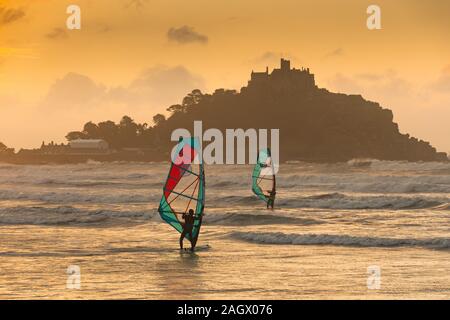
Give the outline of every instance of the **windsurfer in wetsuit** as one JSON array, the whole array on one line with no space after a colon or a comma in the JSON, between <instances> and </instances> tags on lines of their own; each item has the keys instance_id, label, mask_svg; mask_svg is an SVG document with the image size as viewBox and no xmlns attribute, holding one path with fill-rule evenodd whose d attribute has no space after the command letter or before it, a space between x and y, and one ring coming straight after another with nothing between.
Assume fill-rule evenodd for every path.
<instances>
[{"instance_id":1,"label":"windsurfer in wetsuit","mask_svg":"<svg viewBox=\"0 0 450 320\"><path fill-rule=\"evenodd\" d=\"M276 194L276 192L274 188L273 190L267 191L269 193L268 198L267 205L267 209L269 209L269 206L273 211L274 207L274 203Z\"/></svg>"},{"instance_id":2,"label":"windsurfer in wetsuit","mask_svg":"<svg viewBox=\"0 0 450 320\"><path fill-rule=\"evenodd\" d=\"M188 235L191 243L191 251L194 251L195 246L195 242L193 238L192 233L194 225L194 223L196 219L193 208L192 210L191 208L188 213L183 213L182 218L184 219L184 223L182 223L183 230L180 237L180 249L183 249L183 242L184 238Z\"/></svg>"}]
</instances>

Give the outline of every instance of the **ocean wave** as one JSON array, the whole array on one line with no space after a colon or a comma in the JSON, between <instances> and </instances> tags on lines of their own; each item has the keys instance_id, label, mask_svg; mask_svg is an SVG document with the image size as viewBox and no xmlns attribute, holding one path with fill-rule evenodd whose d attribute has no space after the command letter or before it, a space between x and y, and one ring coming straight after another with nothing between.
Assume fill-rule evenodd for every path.
<instances>
[{"instance_id":1,"label":"ocean wave","mask_svg":"<svg viewBox=\"0 0 450 320\"><path fill-rule=\"evenodd\" d=\"M45 179L41 181L35 183L41 185L55 186L74 187L101 187L105 188L110 187L133 188L142 188L161 187L161 182L138 182L116 181L94 180L64 181L51 179Z\"/></svg>"},{"instance_id":2,"label":"ocean wave","mask_svg":"<svg viewBox=\"0 0 450 320\"><path fill-rule=\"evenodd\" d=\"M49 203L58 203L62 204L79 203L99 203L103 204L140 203L150 203L158 201L162 195L154 193L150 193L145 189L138 192L126 190L111 192L87 192L83 190L75 192L64 190L41 192L34 190L23 191L7 190L0 190L0 200L24 200L39 201Z\"/></svg>"},{"instance_id":3,"label":"ocean wave","mask_svg":"<svg viewBox=\"0 0 450 320\"><path fill-rule=\"evenodd\" d=\"M420 209L433 208L444 204L448 202L448 198L444 197L412 196L406 196L376 195L370 196L352 195L348 195L340 193L326 193L305 197L292 198L286 199L280 198L275 202L280 206L290 208L309 208L332 209L342 209L346 210L359 209L390 209L394 210L409 209Z\"/></svg>"},{"instance_id":4,"label":"ocean wave","mask_svg":"<svg viewBox=\"0 0 450 320\"><path fill-rule=\"evenodd\" d=\"M229 205L259 205L261 204L261 200L259 200L256 196L252 195L244 196L237 196L233 195L225 196L220 194L216 194L216 195L209 196L208 198L210 202L219 203L225 203Z\"/></svg>"},{"instance_id":5,"label":"ocean wave","mask_svg":"<svg viewBox=\"0 0 450 320\"><path fill-rule=\"evenodd\" d=\"M382 193L450 193L450 175L413 175L409 176L393 175L374 175L358 173L358 174L306 174L280 175L277 181L277 185L281 188L297 189L301 190L318 189L340 192Z\"/></svg>"},{"instance_id":6,"label":"ocean wave","mask_svg":"<svg viewBox=\"0 0 450 320\"><path fill-rule=\"evenodd\" d=\"M155 210L124 210L102 209L96 209L92 210L70 206L59 206L51 207L45 206L34 205L30 206L19 206L0 209L0 225L22 225L26 224L35 225L60 225L83 224L88 224L104 222L111 219L118 218L126 218L134 221L139 220L146 220L150 218L155 214Z\"/></svg>"},{"instance_id":7,"label":"ocean wave","mask_svg":"<svg viewBox=\"0 0 450 320\"><path fill-rule=\"evenodd\" d=\"M205 214L204 221L205 223L213 225L241 226L260 225L270 225L274 224L293 225L307 225L320 224L324 222L316 219L304 218L293 217L289 216L266 214L235 213L215 214Z\"/></svg>"},{"instance_id":8,"label":"ocean wave","mask_svg":"<svg viewBox=\"0 0 450 320\"><path fill-rule=\"evenodd\" d=\"M434 210L450 211L450 203L444 203L432 208Z\"/></svg>"},{"instance_id":9,"label":"ocean wave","mask_svg":"<svg viewBox=\"0 0 450 320\"><path fill-rule=\"evenodd\" d=\"M420 209L435 208L447 204L449 199L445 196L439 197L432 197L425 195L406 196L398 195L356 195L333 192L327 193L316 194L309 196L287 196L279 195L275 202L276 207L291 208L307 208L352 210L361 209L389 209L393 210L410 209ZM244 206L261 206L261 201L255 195L243 196L232 196L215 195L208 197L209 203L220 204L225 204L229 206L239 205Z\"/></svg>"},{"instance_id":10,"label":"ocean wave","mask_svg":"<svg viewBox=\"0 0 450 320\"><path fill-rule=\"evenodd\" d=\"M9 170L7 171L15 170L21 168L19 165L3 163L0 162L0 170L5 170L5 171Z\"/></svg>"},{"instance_id":11,"label":"ocean wave","mask_svg":"<svg viewBox=\"0 0 450 320\"><path fill-rule=\"evenodd\" d=\"M355 209L390 209L394 210L409 209L421 209L432 208L443 204L447 202L449 198L433 198L425 196L421 197L415 196L399 196L381 195L367 196L347 195L340 193L327 193L323 194L315 195L309 197L288 199L281 199L278 201L279 205L294 208L309 208L332 209L346 209L350 210Z\"/></svg>"},{"instance_id":12,"label":"ocean wave","mask_svg":"<svg viewBox=\"0 0 450 320\"><path fill-rule=\"evenodd\" d=\"M357 159L353 159L347 162L347 165L357 168L367 168L371 166L374 159L365 159L359 158Z\"/></svg>"},{"instance_id":13,"label":"ocean wave","mask_svg":"<svg viewBox=\"0 0 450 320\"><path fill-rule=\"evenodd\" d=\"M251 242L263 244L296 245L328 245L339 246L362 247L423 247L441 249L450 249L450 238L412 239L404 239L373 237L364 237L344 235L312 234L299 234L271 233L247 232L232 232L231 237L241 240Z\"/></svg>"},{"instance_id":14,"label":"ocean wave","mask_svg":"<svg viewBox=\"0 0 450 320\"><path fill-rule=\"evenodd\" d=\"M371 165L372 169L380 171L396 171L394 172L403 171L415 172L438 171L442 171L442 170L446 171L450 170L450 162L424 162L394 161L372 160Z\"/></svg>"},{"instance_id":15,"label":"ocean wave","mask_svg":"<svg viewBox=\"0 0 450 320\"><path fill-rule=\"evenodd\" d=\"M236 183L236 181L226 180L224 181L212 181L208 183L208 186L212 188L223 188L232 187L236 187L236 185L245 185L245 183L244 182Z\"/></svg>"}]
</instances>

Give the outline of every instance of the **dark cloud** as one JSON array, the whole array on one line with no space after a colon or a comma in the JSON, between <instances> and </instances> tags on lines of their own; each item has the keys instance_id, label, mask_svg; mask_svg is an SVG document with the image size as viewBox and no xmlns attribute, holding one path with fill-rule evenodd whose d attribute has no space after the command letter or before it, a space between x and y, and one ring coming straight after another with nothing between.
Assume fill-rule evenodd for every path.
<instances>
[{"instance_id":1,"label":"dark cloud","mask_svg":"<svg viewBox=\"0 0 450 320\"><path fill-rule=\"evenodd\" d=\"M175 42L181 44L195 43L199 43L206 44L208 41L208 37L197 32L191 27L187 26L183 26L179 28L170 28L167 34L169 41Z\"/></svg>"},{"instance_id":2,"label":"dark cloud","mask_svg":"<svg viewBox=\"0 0 450 320\"><path fill-rule=\"evenodd\" d=\"M0 25L5 25L16 21L24 17L26 12L22 9L16 9L12 8L0 7Z\"/></svg>"},{"instance_id":3,"label":"dark cloud","mask_svg":"<svg viewBox=\"0 0 450 320\"><path fill-rule=\"evenodd\" d=\"M69 36L67 31L66 30L66 29L58 27L59 28L55 28L45 36L49 39L56 40L65 39Z\"/></svg>"}]
</instances>

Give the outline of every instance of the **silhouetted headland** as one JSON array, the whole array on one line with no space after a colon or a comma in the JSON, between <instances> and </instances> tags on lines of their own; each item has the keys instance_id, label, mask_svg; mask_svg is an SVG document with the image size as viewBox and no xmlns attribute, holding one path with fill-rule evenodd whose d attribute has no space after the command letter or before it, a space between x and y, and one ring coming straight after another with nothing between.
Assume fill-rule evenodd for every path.
<instances>
[{"instance_id":1,"label":"silhouetted headland","mask_svg":"<svg viewBox=\"0 0 450 320\"><path fill-rule=\"evenodd\" d=\"M88 122L81 131L69 132L66 137L69 141L68 145L43 144L40 149L30 150L22 150L15 154L0 151L0 160L19 163L66 162L80 162L89 159L101 161L156 161L167 160L173 144L170 140L171 132L178 128L185 128L193 132L193 122L200 119L203 123L203 129L216 128L223 132L227 129L248 128L280 129L280 161L295 160L318 162L337 162L360 158L387 160L430 161L448 161L446 154L438 151L428 142L400 133L398 124L393 121L393 114L391 110L382 108L378 103L365 100L361 95L349 95L331 92L316 85L314 76L309 69L299 69L291 68L290 61L281 59L281 66L271 72L252 72L250 82L238 92L234 90L217 89L213 94L204 94L199 90L194 90L185 97L180 104L169 106L170 117L158 114L153 117L153 125L135 123L130 117L124 116L119 124L109 121L97 123ZM85 138L94 140L86 143Z\"/></svg>"}]
</instances>

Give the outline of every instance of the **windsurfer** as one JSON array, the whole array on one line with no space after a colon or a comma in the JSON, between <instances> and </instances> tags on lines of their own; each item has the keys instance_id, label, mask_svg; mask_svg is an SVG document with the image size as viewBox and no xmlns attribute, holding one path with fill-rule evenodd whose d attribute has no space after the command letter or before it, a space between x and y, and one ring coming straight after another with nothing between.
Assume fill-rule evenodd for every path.
<instances>
[{"instance_id":1,"label":"windsurfer","mask_svg":"<svg viewBox=\"0 0 450 320\"><path fill-rule=\"evenodd\" d=\"M269 193L269 194L267 202L267 209L269 209L269 206L273 211L274 207L274 204L276 193L275 189L271 190L266 191Z\"/></svg>"},{"instance_id":2,"label":"windsurfer","mask_svg":"<svg viewBox=\"0 0 450 320\"><path fill-rule=\"evenodd\" d=\"M184 223L182 223L183 230L180 236L180 249L183 249L183 242L184 238L188 235L191 243L191 251L194 251L195 245L195 239L193 239L192 232L196 218L194 214L194 210L193 209L189 209L188 213L183 213L182 218L184 219Z\"/></svg>"}]
</instances>

